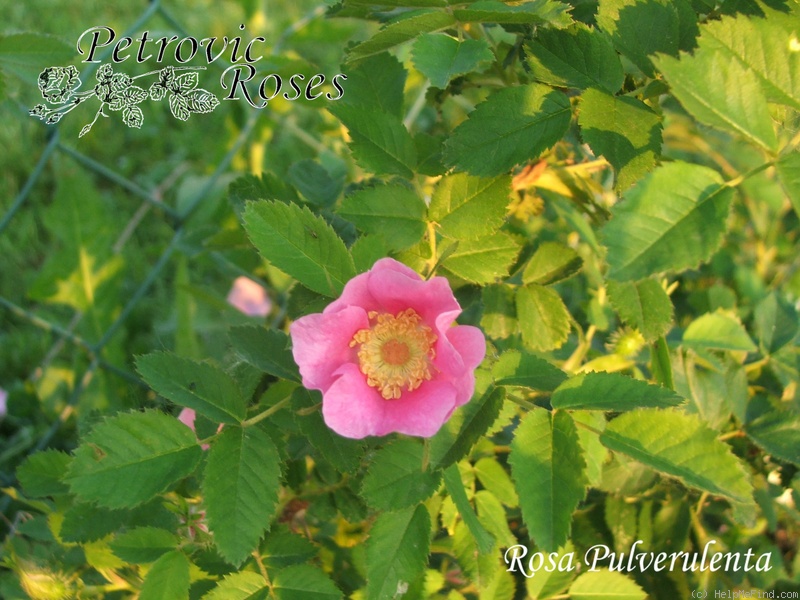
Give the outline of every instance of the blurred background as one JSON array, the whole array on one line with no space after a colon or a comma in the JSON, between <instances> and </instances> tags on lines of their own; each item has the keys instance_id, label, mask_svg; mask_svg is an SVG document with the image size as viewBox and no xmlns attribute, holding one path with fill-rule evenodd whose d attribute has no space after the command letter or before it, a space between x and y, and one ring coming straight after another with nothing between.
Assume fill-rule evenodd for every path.
<instances>
[{"instance_id":1,"label":"blurred background","mask_svg":"<svg viewBox=\"0 0 800 600\"><path fill-rule=\"evenodd\" d=\"M48 125L27 113L43 100L36 80L45 67L74 65L81 73L80 93L94 88L98 64L83 63L74 46L82 33L93 26L112 27L118 38L149 32L149 37L243 37L242 47L256 35L267 40L252 47L265 57L257 63L259 80L273 71L287 77L295 73L336 75L347 40L366 38L368 26L351 20L324 20L325 5L309 0L278 2L264 0L117 2L41 1L5 5L0 35L0 229L0 488L12 485L16 466L29 452L45 447L71 449L79 431L99 415L154 402L131 365L136 355L164 348L188 357L224 357L224 332L229 324L280 317L282 302L281 276L266 272L255 252L246 244L227 196L227 187L237 176L269 170L278 180L301 181L309 158L320 161L342 189L345 168L338 135L326 140L325 131L339 132L339 124L325 111L326 102L275 100L262 110L251 109L244 100L225 100L219 77L230 64L230 52L209 66L201 52L187 66L203 66L197 84L222 100L212 113L192 115L186 122L174 118L167 102L142 101L142 128L125 127L120 113L105 109L88 134L79 137L82 128L94 119L100 103L94 96L66 114L58 125ZM96 57L132 78L176 62L168 51L163 64L136 62L135 55L118 65L110 61L110 46ZM135 81L146 89L158 78L152 74Z\"/></svg>"}]
</instances>

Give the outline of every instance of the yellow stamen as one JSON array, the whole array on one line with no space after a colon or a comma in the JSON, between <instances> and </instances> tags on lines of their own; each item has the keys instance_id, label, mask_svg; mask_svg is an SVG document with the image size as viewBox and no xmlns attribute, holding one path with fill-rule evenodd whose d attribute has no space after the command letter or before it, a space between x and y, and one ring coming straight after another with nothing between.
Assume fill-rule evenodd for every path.
<instances>
[{"instance_id":1,"label":"yellow stamen","mask_svg":"<svg viewBox=\"0 0 800 600\"><path fill-rule=\"evenodd\" d=\"M357 353L361 372L366 376L368 385L377 388L383 399L399 399L403 390L412 391L420 386L422 382L431 379L433 367L432 362L435 356L434 344L438 338L427 325L423 324L419 315L412 309L408 309L395 315L384 313L370 312L369 316L371 327L357 331L350 343L351 348L360 345Z\"/></svg>"}]
</instances>

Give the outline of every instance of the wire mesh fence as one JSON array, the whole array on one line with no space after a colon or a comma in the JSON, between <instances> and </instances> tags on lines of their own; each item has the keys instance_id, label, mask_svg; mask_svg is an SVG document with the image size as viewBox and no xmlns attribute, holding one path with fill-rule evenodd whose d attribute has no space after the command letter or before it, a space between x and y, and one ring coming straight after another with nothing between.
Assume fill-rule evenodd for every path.
<instances>
[{"instance_id":1,"label":"wire mesh fence","mask_svg":"<svg viewBox=\"0 0 800 600\"><path fill-rule=\"evenodd\" d=\"M66 401L59 407L58 416L34 438L17 440L4 450L4 460L34 452L48 447L55 436L74 415L83 394L99 371L127 385L147 388L129 364L130 356L123 359L109 357L107 349L123 327L133 318L138 305L172 263L185 237L187 223L223 180L233 161L252 137L263 112L252 109L240 122L238 129L226 142L227 149L200 186L176 207L165 202L165 195L174 190L186 167L182 164L171 170L154 185L145 185L80 151L60 132L64 124L47 125L47 135L34 166L16 195L0 218L0 239L14 230L15 221L34 204L42 201L43 183L49 168L62 157L67 157L94 180L111 187L129 199L132 214L107 250L109 254L118 254L144 222L146 215L154 216L171 229L168 242L130 293L110 324L100 334L91 338L79 332L85 312L76 309L63 323L43 314L38 303L11 297L0 287L0 314L5 328L12 318L49 336L49 348L28 375L27 381L35 381L63 351L82 356L83 366L75 369L71 388L66 393ZM179 20L158 0L152 0L143 9L140 16L121 37L128 36L147 27L154 19L159 18L181 36L187 35ZM279 51L286 40L325 11L318 7L294 23L280 35L272 47L273 54ZM211 263L229 278L245 271L221 252L210 250ZM89 63L81 73L81 81L86 81L111 54L110 47L104 55L98 54L99 63ZM13 470L0 467L3 487L14 483ZM8 508L12 497L4 496L0 501L0 513Z\"/></svg>"}]
</instances>

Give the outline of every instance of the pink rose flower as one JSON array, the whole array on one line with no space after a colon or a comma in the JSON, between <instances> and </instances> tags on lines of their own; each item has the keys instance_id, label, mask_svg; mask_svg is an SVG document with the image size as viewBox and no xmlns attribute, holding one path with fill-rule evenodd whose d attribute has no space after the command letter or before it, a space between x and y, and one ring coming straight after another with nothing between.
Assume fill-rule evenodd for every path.
<instances>
[{"instance_id":1,"label":"pink rose flower","mask_svg":"<svg viewBox=\"0 0 800 600\"><path fill-rule=\"evenodd\" d=\"M6 390L0 387L0 420L6 416L7 412L7 400L8 394Z\"/></svg>"},{"instance_id":2,"label":"pink rose flower","mask_svg":"<svg viewBox=\"0 0 800 600\"><path fill-rule=\"evenodd\" d=\"M304 316L290 326L294 358L299 367L304 387L323 392L322 413L327 425L342 436L353 438L384 435L394 432L423 437L433 436L449 418L455 409L471 400L475 385L474 370L484 358L486 348L484 335L478 328L470 326L452 326L461 309L446 279L439 276L426 281L410 268L389 257L378 261L370 271L355 277L347 283L340 298L332 303L321 313Z\"/></svg>"},{"instance_id":3,"label":"pink rose flower","mask_svg":"<svg viewBox=\"0 0 800 600\"><path fill-rule=\"evenodd\" d=\"M188 427L194 432L196 432L195 426L196 414L195 410L188 408L183 408L177 417L179 421ZM201 447L204 450L208 450L210 446L207 444L202 444ZM216 432L222 431L224 424L220 424Z\"/></svg>"},{"instance_id":4,"label":"pink rose flower","mask_svg":"<svg viewBox=\"0 0 800 600\"><path fill-rule=\"evenodd\" d=\"M256 317L265 317L271 310L272 304L263 286L244 276L240 276L235 280L227 298L227 302L235 308L246 315Z\"/></svg>"}]
</instances>

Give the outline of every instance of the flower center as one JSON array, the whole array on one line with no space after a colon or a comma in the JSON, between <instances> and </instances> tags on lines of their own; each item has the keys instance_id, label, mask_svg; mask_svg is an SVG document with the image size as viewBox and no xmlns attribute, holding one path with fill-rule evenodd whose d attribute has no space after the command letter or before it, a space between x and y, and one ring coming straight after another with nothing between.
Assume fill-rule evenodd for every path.
<instances>
[{"instance_id":1,"label":"flower center","mask_svg":"<svg viewBox=\"0 0 800 600\"><path fill-rule=\"evenodd\" d=\"M419 315L412 309L408 309L395 315L385 313L369 312L370 328L357 331L350 343L351 348L360 345L357 353L361 372L366 376L368 385L378 389L384 399L399 399L403 389L410 391L418 388L423 382L432 378L432 361L435 356L434 344L438 338L428 326L422 323Z\"/></svg>"}]
</instances>

